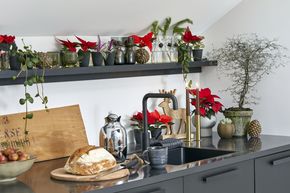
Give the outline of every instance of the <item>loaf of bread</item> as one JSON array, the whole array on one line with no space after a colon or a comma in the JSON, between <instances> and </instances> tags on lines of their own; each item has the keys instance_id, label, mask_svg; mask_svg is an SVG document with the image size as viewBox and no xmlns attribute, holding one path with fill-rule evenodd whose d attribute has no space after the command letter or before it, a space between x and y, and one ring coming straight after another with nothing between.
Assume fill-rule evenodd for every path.
<instances>
[{"instance_id":1,"label":"loaf of bread","mask_svg":"<svg viewBox=\"0 0 290 193\"><path fill-rule=\"evenodd\" d=\"M81 148L75 151L69 158L66 163L64 168L66 172L73 174L82 175L92 175L100 173L100 172L108 170L116 166L116 161L114 157L107 151L103 148L89 145Z\"/></svg>"}]
</instances>

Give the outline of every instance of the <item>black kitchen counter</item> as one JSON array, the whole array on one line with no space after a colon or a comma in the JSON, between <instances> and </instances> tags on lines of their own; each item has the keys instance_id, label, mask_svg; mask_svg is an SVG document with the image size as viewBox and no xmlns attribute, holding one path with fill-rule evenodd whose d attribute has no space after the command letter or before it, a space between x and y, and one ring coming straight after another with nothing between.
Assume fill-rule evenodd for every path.
<instances>
[{"instance_id":1,"label":"black kitchen counter","mask_svg":"<svg viewBox=\"0 0 290 193\"><path fill-rule=\"evenodd\" d=\"M58 159L50 161L35 163L31 170L18 177L18 181L8 184L0 184L0 192L3 193L33 193L31 192L38 193L74 193L91 192L110 193L117 192L162 181L172 179L199 172L248 160L288 150L290 149L290 137L263 135L257 139L238 138L228 139L220 139L215 132L213 138L203 138L199 145L195 142L190 144L185 144L185 146L194 147L198 146L201 148L217 149L222 150L235 151L234 153L223 156L203 160L181 165L167 165L164 170L154 170L147 166L142 167L137 174L117 180L102 182L78 183L80 182L67 182L50 179L50 171L64 166L66 158Z\"/></svg>"}]
</instances>

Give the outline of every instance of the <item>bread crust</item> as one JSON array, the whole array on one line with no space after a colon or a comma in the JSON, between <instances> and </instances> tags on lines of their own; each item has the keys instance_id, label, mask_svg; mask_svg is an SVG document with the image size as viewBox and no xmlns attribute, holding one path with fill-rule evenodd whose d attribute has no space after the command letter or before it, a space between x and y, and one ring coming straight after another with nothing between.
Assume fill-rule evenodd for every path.
<instances>
[{"instance_id":1,"label":"bread crust","mask_svg":"<svg viewBox=\"0 0 290 193\"><path fill-rule=\"evenodd\" d=\"M87 154L92 150L98 149L101 147L98 147L89 145L78 149L71 155L66 164L65 169L68 172L73 174L82 175L92 175L100 173L100 172L108 170L114 168L116 165L116 160L114 159L104 159L100 161L96 162L93 162L89 164L86 164L78 162L79 158L85 154Z\"/></svg>"}]
</instances>

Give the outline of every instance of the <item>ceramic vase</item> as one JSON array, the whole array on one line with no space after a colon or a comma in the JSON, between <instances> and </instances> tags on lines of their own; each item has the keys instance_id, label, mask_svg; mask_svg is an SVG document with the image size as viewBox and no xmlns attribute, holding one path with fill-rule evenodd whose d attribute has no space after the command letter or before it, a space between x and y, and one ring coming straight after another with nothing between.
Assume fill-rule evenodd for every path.
<instances>
[{"instance_id":1,"label":"ceramic vase","mask_svg":"<svg viewBox=\"0 0 290 193\"><path fill-rule=\"evenodd\" d=\"M202 117L201 115L200 120L200 124L201 128L200 135L202 137L211 137L212 135L212 128L216 125L217 119L215 115L213 115L209 118L205 116L206 117ZM192 123L193 121L194 125L196 125L194 115L192 118Z\"/></svg>"}]
</instances>

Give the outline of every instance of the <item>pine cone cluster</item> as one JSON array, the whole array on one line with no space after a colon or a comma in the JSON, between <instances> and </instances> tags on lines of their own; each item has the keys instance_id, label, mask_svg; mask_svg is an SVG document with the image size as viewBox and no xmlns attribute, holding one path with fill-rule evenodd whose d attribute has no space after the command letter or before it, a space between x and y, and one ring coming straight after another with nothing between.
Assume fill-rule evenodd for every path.
<instances>
[{"instance_id":1,"label":"pine cone cluster","mask_svg":"<svg viewBox=\"0 0 290 193\"><path fill-rule=\"evenodd\" d=\"M259 137L262 130L261 124L260 124L258 120L254 120L249 123L247 131L250 137Z\"/></svg>"},{"instance_id":2,"label":"pine cone cluster","mask_svg":"<svg viewBox=\"0 0 290 193\"><path fill-rule=\"evenodd\" d=\"M140 64L144 64L148 62L150 58L150 56L147 50L143 48L139 48L141 49L136 50L135 56L136 62Z\"/></svg>"}]
</instances>

